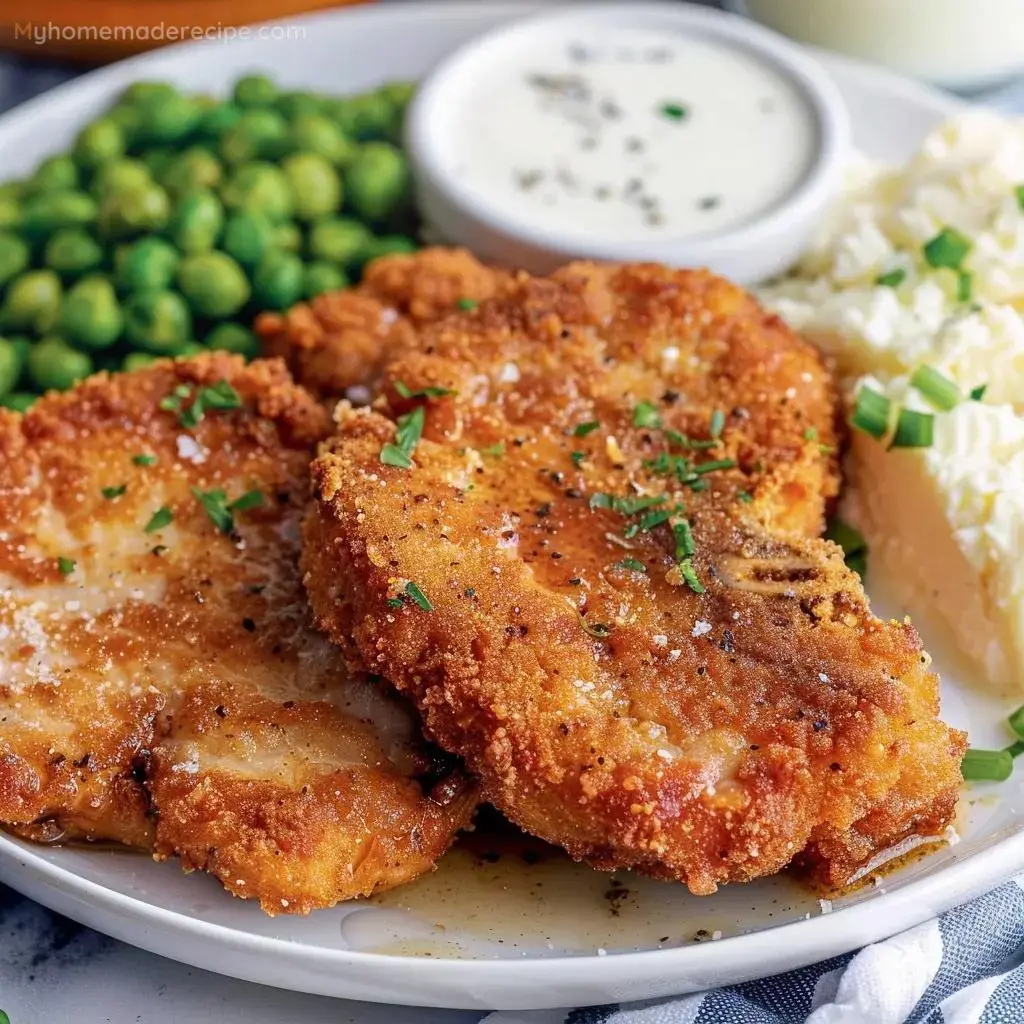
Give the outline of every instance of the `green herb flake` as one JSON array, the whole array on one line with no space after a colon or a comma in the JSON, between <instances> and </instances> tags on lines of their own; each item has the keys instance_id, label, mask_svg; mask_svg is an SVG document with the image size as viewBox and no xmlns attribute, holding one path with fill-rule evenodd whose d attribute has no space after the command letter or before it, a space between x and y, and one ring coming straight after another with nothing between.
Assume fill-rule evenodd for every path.
<instances>
[{"instance_id":1,"label":"green herb flake","mask_svg":"<svg viewBox=\"0 0 1024 1024\"><path fill-rule=\"evenodd\" d=\"M890 447L895 448L927 448L932 446L934 430L934 416L930 413L922 413L907 409L901 409L898 416L896 427Z\"/></svg>"},{"instance_id":2,"label":"green herb flake","mask_svg":"<svg viewBox=\"0 0 1024 1024\"><path fill-rule=\"evenodd\" d=\"M417 605L421 609L428 612L434 611L434 607L427 597L416 583L409 581L406 585L405 592Z\"/></svg>"},{"instance_id":3,"label":"green herb flake","mask_svg":"<svg viewBox=\"0 0 1024 1024\"><path fill-rule=\"evenodd\" d=\"M817 441L819 436L817 429L813 427L808 427L803 433L803 439L807 441Z\"/></svg>"},{"instance_id":4,"label":"green herb flake","mask_svg":"<svg viewBox=\"0 0 1024 1024\"><path fill-rule=\"evenodd\" d=\"M586 457L586 453L582 451L572 451L570 454L570 458L574 465L578 467L583 463Z\"/></svg>"},{"instance_id":5,"label":"green herb flake","mask_svg":"<svg viewBox=\"0 0 1024 1024\"><path fill-rule=\"evenodd\" d=\"M973 294L973 277L971 273L960 269L957 276L957 286L956 297L958 302L969 302Z\"/></svg>"},{"instance_id":6,"label":"green herb flake","mask_svg":"<svg viewBox=\"0 0 1024 1024\"><path fill-rule=\"evenodd\" d=\"M675 540L675 555L677 562L681 562L694 554L696 550L696 546L689 521L685 519L680 519L672 524L673 535Z\"/></svg>"},{"instance_id":7,"label":"green herb flake","mask_svg":"<svg viewBox=\"0 0 1024 1024\"><path fill-rule=\"evenodd\" d=\"M748 491L743 490L737 493L737 500L744 503L752 503L754 499L753 495Z\"/></svg>"},{"instance_id":8,"label":"green herb flake","mask_svg":"<svg viewBox=\"0 0 1024 1024\"><path fill-rule=\"evenodd\" d=\"M680 574L690 590L697 594L703 594L706 589L702 583L691 561L687 558L680 562L678 566Z\"/></svg>"},{"instance_id":9,"label":"green herb flake","mask_svg":"<svg viewBox=\"0 0 1024 1024\"><path fill-rule=\"evenodd\" d=\"M580 437L584 437L599 429L601 425L600 421L594 420L578 424L573 431L573 436Z\"/></svg>"},{"instance_id":10,"label":"green herb flake","mask_svg":"<svg viewBox=\"0 0 1024 1024\"><path fill-rule=\"evenodd\" d=\"M410 456L393 443L387 443L382 447L379 457L381 463L399 468L408 469L412 467L412 462Z\"/></svg>"},{"instance_id":11,"label":"green herb flake","mask_svg":"<svg viewBox=\"0 0 1024 1024\"><path fill-rule=\"evenodd\" d=\"M656 407L653 403L646 401L641 401L634 407L633 414L633 425L640 428L659 429L662 425L661 417Z\"/></svg>"},{"instance_id":12,"label":"green herb flake","mask_svg":"<svg viewBox=\"0 0 1024 1024\"><path fill-rule=\"evenodd\" d=\"M929 265L935 268L947 268L959 271L964 260L970 251L972 244L970 240L954 228L945 227L937 235L924 245L923 250L924 258Z\"/></svg>"},{"instance_id":13,"label":"green herb flake","mask_svg":"<svg viewBox=\"0 0 1024 1024\"><path fill-rule=\"evenodd\" d=\"M624 533L625 539L630 539L639 533L648 532L658 526L668 521L673 513L671 510L658 510L649 513L641 518L638 522L631 524Z\"/></svg>"},{"instance_id":14,"label":"green herb flake","mask_svg":"<svg viewBox=\"0 0 1024 1024\"><path fill-rule=\"evenodd\" d=\"M875 285L885 287L896 288L904 282L907 276L907 271L899 267L876 276Z\"/></svg>"},{"instance_id":15,"label":"green herb flake","mask_svg":"<svg viewBox=\"0 0 1024 1024\"><path fill-rule=\"evenodd\" d=\"M479 450L481 455L498 458L504 457L506 451L504 442L498 442L494 444Z\"/></svg>"},{"instance_id":16,"label":"green herb flake","mask_svg":"<svg viewBox=\"0 0 1024 1024\"><path fill-rule=\"evenodd\" d=\"M207 411L226 411L241 408L243 403L240 395L225 379L214 384L193 390L190 386L183 384L176 387L170 395L161 400L159 406L162 410L176 412L181 425L190 430L204 419ZM193 400L186 408L184 403L189 397Z\"/></svg>"},{"instance_id":17,"label":"green herb flake","mask_svg":"<svg viewBox=\"0 0 1024 1024\"><path fill-rule=\"evenodd\" d=\"M467 311L475 309L479 306L479 301L471 298L462 298L458 301L457 305L460 310Z\"/></svg>"},{"instance_id":18,"label":"green herb flake","mask_svg":"<svg viewBox=\"0 0 1024 1024\"><path fill-rule=\"evenodd\" d=\"M158 460L157 456L143 453L132 457L132 463L137 466L144 467L150 467L157 464Z\"/></svg>"},{"instance_id":19,"label":"green herb flake","mask_svg":"<svg viewBox=\"0 0 1024 1024\"><path fill-rule=\"evenodd\" d=\"M425 407L419 406L397 419L395 441L384 445L381 450L379 458L383 464L405 469L412 468L411 456L421 438L425 420Z\"/></svg>"},{"instance_id":20,"label":"green herb flake","mask_svg":"<svg viewBox=\"0 0 1024 1024\"><path fill-rule=\"evenodd\" d=\"M734 459L720 459L705 462L693 466L693 472L699 475L703 475L708 473L735 468L737 464Z\"/></svg>"},{"instance_id":21,"label":"green herb flake","mask_svg":"<svg viewBox=\"0 0 1024 1024\"><path fill-rule=\"evenodd\" d=\"M661 104L659 111L660 115L669 120L677 122L681 122L685 120L689 117L689 108L681 103L674 101L668 101Z\"/></svg>"},{"instance_id":22,"label":"green herb flake","mask_svg":"<svg viewBox=\"0 0 1024 1024\"><path fill-rule=\"evenodd\" d=\"M1022 211L1024 208L1024 184L1016 186L1015 193L1018 205Z\"/></svg>"},{"instance_id":23,"label":"green herb flake","mask_svg":"<svg viewBox=\"0 0 1024 1024\"><path fill-rule=\"evenodd\" d=\"M173 513L168 507L162 506L153 515L144 528L144 532L148 534L155 532L169 525L173 520Z\"/></svg>"},{"instance_id":24,"label":"green herb flake","mask_svg":"<svg viewBox=\"0 0 1024 1024\"><path fill-rule=\"evenodd\" d=\"M717 447L720 442L716 439L708 440L695 440L680 432L670 429L664 429L664 435L670 444L685 448L696 449L708 449Z\"/></svg>"},{"instance_id":25,"label":"green herb flake","mask_svg":"<svg viewBox=\"0 0 1024 1024\"><path fill-rule=\"evenodd\" d=\"M986 383L973 388L969 393L970 399L973 401L982 401L989 385Z\"/></svg>"},{"instance_id":26,"label":"green herb flake","mask_svg":"<svg viewBox=\"0 0 1024 1024\"><path fill-rule=\"evenodd\" d=\"M219 489L215 489L205 492L193 486L191 493L197 499L209 518L221 533L228 534L234 530L234 518L225 492Z\"/></svg>"},{"instance_id":27,"label":"green herb flake","mask_svg":"<svg viewBox=\"0 0 1024 1024\"><path fill-rule=\"evenodd\" d=\"M104 499L109 500L113 500L125 494L127 490L127 484L123 484L117 486L105 487L101 489L101 493Z\"/></svg>"},{"instance_id":28,"label":"green herb flake","mask_svg":"<svg viewBox=\"0 0 1024 1024\"><path fill-rule=\"evenodd\" d=\"M58 570L62 576L67 576L71 574L75 571L77 564L75 560L60 555L57 560Z\"/></svg>"},{"instance_id":29,"label":"green herb flake","mask_svg":"<svg viewBox=\"0 0 1024 1024\"><path fill-rule=\"evenodd\" d=\"M640 561L631 557L623 559L612 566L613 569L618 569L627 570L640 573L647 573L647 567Z\"/></svg>"},{"instance_id":30,"label":"green herb flake","mask_svg":"<svg viewBox=\"0 0 1024 1024\"><path fill-rule=\"evenodd\" d=\"M402 597L395 597L389 598L386 602L387 606L393 608L400 608L404 605L404 601Z\"/></svg>"},{"instance_id":31,"label":"green herb flake","mask_svg":"<svg viewBox=\"0 0 1024 1024\"><path fill-rule=\"evenodd\" d=\"M715 410L712 414L710 424L710 434L712 438L719 438L725 426L726 420L725 413L721 410Z\"/></svg>"},{"instance_id":32,"label":"green herb flake","mask_svg":"<svg viewBox=\"0 0 1024 1024\"><path fill-rule=\"evenodd\" d=\"M455 394L453 390L441 387L433 386L426 387L413 391L402 381L395 381L394 384L395 391L402 397L407 399L412 398L436 398L448 396Z\"/></svg>"},{"instance_id":33,"label":"green herb flake","mask_svg":"<svg viewBox=\"0 0 1024 1024\"><path fill-rule=\"evenodd\" d=\"M850 569L863 577L867 569L867 558L869 550L867 542L861 533L855 528L837 517L828 521L825 538L839 545L843 550L845 562Z\"/></svg>"},{"instance_id":34,"label":"green herb flake","mask_svg":"<svg viewBox=\"0 0 1024 1024\"><path fill-rule=\"evenodd\" d=\"M252 490L242 495L230 504L229 508L233 511L242 511L254 508L263 504L264 500L264 496L260 490Z\"/></svg>"}]
</instances>

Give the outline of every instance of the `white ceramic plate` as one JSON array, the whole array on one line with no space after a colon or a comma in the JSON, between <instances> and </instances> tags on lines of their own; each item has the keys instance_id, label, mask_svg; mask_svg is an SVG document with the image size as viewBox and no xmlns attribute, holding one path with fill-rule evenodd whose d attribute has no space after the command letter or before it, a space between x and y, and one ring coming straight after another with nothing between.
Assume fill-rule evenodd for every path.
<instances>
[{"instance_id":1,"label":"white ceramic plate","mask_svg":"<svg viewBox=\"0 0 1024 1024\"><path fill-rule=\"evenodd\" d=\"M683 887L620 875L617 881L557 856L533 865L508 850L496 864L480 863L465 849L453 851L431 877L377 899L317 913L305 919L264 917L256 907L230 898L208 877L185 877L173 863L157 865L142 856L101 850L39 848L0 835L0 880L80 922L162 955L229 975L295 990L374 1001L488 1009L596 1004L682 993L763 976L832 956L900 931L991 887L1024 865L1024 797L1020 778L988 792L975 790L965 799L958 843L831 905L823 905L785 878L728 888L713 897L691 898ZM285 83L341 92L369 86L388 78L417 78L462 40L524 10L525 4L451 3L383 6L316 16L296 22L305 38L188 45L132 60L78 80L0 119L0 180L27 171L39 158L68 143L80 121L99 111L129 80L165 76L190 89L221 90L243 70L264 69ZM872 154L895 160L907 156L927 130L955 108L954 101L884 73L828 56L825 60L850 106L857 144ZM983 747L1005 742L1000 723L1014 703L1012 697L978 693L926 623L919 623L944 675L944 714ZM876 606L897 614L876 583L871 583Z\"/></svg>"}]
</instances>

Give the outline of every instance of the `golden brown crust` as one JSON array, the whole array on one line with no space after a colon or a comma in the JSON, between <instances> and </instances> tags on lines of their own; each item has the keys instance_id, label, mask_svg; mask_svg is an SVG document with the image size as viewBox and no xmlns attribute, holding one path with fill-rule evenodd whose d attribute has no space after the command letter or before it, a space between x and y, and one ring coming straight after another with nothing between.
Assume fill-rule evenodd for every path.
<instances>
[{"instance_id":1,"label":"golden brown crust","mask_svg":"<svg viewBox=\"0 0 1024 1024\"><path fill-rule=\"evenodd\" d=\"M279 360L252 363L221 353L114 377L96 376L67 393L47 395L24 418L4 413L0 425L0 821L28 837L117 840L212 871L236 894L260 899L268 912L305 911L403 881L430 868L472 810L471 791L445 806L426 797L417 779L425 765L409 713L369 684L350 679L337 652L314 630L297 567L300 525L307 499L309 457L329 424L323 408L293 383ZM191 429L160 403L182 387L188 408L198 387L228 381L244 407L210 412ZM226 492L228 501L259 490L262 503L234 514L235 530L221 533L192 490ZM162 506L172 511L173 521L147 533L147 525ZM73 571L62 572L60 559L73 560ZM153 464L137 464L136 455L156 458Z\"/></svg>"},{"instance_id":2,"label":"golden brown crust","mask_svg":"<svg viewBox=\"0 0 1024 1024\"><path fill-rule=\"evenodd\" d=\"M342 410L338 433L313 469L318 502L307 520L302 560L316 616L354 664L386 676L419 705L429 733L481 775L485 796L526 829L605 869L626 866L685 881L695 893L778 871L801 852L831 881L844 880L871 855L909 834L941 832L955 803L964 738L938 721L938 690L912 627L875 620L838 547L817 539L837 483L834 386L818 355L739 289L711 275L646 266L602 268L579 264L541 281L520 276L513 295L424 329L418 349L389 366L379 412ZM665 523L629 532L642 518L605 507L600 495L663 497L661 508L683 506L697 544L692 563L706 591L690 590L676 565L676 537ZM425 436L410 471L381 464L379 452L395 434L394 418L424 400L401 398L395 380L412 392L432 385L455 393L427 401ZM675 474L672 457L737 463L699 476L709 488L696 491ZM636 407L652 402L663 427L708 443L716 409L725 415L718 445L686 449ZM425 611L403 591L412 580L434 606Z\"/></svg>"},{"instance_id":3,"label":"golden brown crust","mask_svg":"<svg viewBox=\"0 0 1024 1024\"><path fill-rule=\"evenodd\" d=\"M509 273L480 264L466 249L429 248L410 255L403 254L384 257L369 264L357 288L323 294L282 314L267 312L257 317L256 330L263 340L266 354L284 358L298 381L320 397L330 399L343 397L350 388L373 386L387 361L417 343L416 328L456 310L461 302L478 302L500 293L511 280Z\"/></svg>"}]
</instances>

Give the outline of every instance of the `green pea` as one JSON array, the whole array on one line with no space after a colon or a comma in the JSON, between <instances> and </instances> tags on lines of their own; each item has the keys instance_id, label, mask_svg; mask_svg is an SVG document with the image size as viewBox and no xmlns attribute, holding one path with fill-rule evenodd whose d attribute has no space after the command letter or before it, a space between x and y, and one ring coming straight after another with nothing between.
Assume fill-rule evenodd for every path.
<instances>
[{"instance_id":1,"label":"green pea","mask_svg":"<svg viewBox=\"0 0 1024 1024\"><path fill-rule=\"evenodd\" d=\"M210 150L199 146L191 146L168 164L159 177L159 182L173 198L180 198L189 192L199 189L217 188L222 176L221 164Z\"/></svg>"},{"instance_id":2,"label":"green pea","mask_svg":"<svg viewBox=\"0 0 1024 1024\"><path fill-rule=\"evenodd\" d=\"M138 133L138 141L145 143L165 144L178 142L190 134L197 125L203 113L203 107L190 97L176 92L162 97L156 97L139 103L142 115Z\"/></svg>"},{"instance_id":3,"label":"green pea","mask_svg":"<svg viewBox=\"0 0 1024 1024\"><path fill-rule=\"evenodd\" d=\"M20 227L23 219L21 206L17 198L9 197L0 197L0 229L16 229Z\"/></svg>"},{"instance_id":4,"label":"green pea","mask_svg":"<svg viewBox=\"0 0 1024 1024\"><path fill-rule=\"evenodd\" d=\"M388 138L392 133L395 114L395 107L387 97L376 92L371 92L335 101L327 107L326 112L334 118L346 135L359 141L382 140Z\"/></svg>"},{"instance_id":5,"label":"green pea","mask_svg":"<svg viewBox=\"0 0 1024 1024\"><path fill-rule=\"evenodd\" d=\"M24 234L31 241L40 241L59 228L90 225L97 220L97 205L94 199L84 192L67 190L44 193L30 198L24 204L21 228Z\"/></svg>"},{"instance_id":6,"label":"green pea","mask_svg":"<svg viewBox=\"0 0 1024 1024\"><path fill-rule=\"evenodd\" d=\"M236 165L260 158L278 156L285 149L289 126L283 116L275 110L267 108L255 108L244 112L235 125L224 133L219 142L219 153L228 164Z\"/></svg>"},{"instance_id":7,"label":"green pea","mask_svg":"<svg viewBox=\"0 0 1024 1024\"><path fill-rule=\"evenodd\" d=\"M16 330L26 330L42 335L55 324L60 313L62 291L59 277L51 270L35 270L24 273L9 284L3 309L3 322L6 327Z\"/></svg>"},{"instance_id":8,"label":"green pea","mask_svg":"<svg viewBox=\"0 0 1024 1024\"><path fill-rule=\"evenodd\" d=\"M262 308L281 310L288 308L302 297L303 285L303 266L300 258L293 253L271 248L262 258L253 278L253 295L256 302Z\"/></svg>"},{"instance_id":9,"label":"green pea","mask_svg":"<svg viewBox=\"0 0 1024 1024\"><path fill-rule=\"evenodd\" d=\"M29 179L28 188L32 193L36 193L61 190L74 190L78 188L79 181L78 170L73 160L65 155L56 155L46 159L39 164Z\"/></svg>"},{"instance_id":10,"label":"green pea","mask_svg":"<svg viewBox=\"0 0 1024 1024\"><path fill-rule=\"evenodd\" d=\"M169 82L156 80L140 80L133 83L126 88L120 97L120 101L129 104L147 104L155 100L167 99L178 95L178 89Z\"/></svg>"},{"instance_id":11,"label":"green pea","mask_svg":"<svg viewBox=\"0 0 1024 1024\"><path fill-rule=\"evenodd\" d=\"M188 256L182 260L178 273L178 285L195 314L216 319L223 319L233 316L249 299L250 287L242 269L232 258L221 252L212 251Z\"/></svg>"},{"instance_id":12,"label":"green pea","mask_svg":"<svg viewBox=\"0 0 1024 1024\"><path fill-rule=\"evenodd\" d=\"M410 181L410 172L404 155L396 148L388 143L372 142L362 147L349 167L345 171L345 193L350 206L360 216L376 224L384 221L407 201Z\"/></svg>"},{"instance_id":13,"label":"green pea","mask_svg":"<svg viewBox=\"0 0 1024 1024\"><path fill-rule=\"evenodd\" d=\"M170 217L171 209L170 199L166 191L158 185L151 184L129 190L112 192L104 197L99 207L98 228L102 237L110 239L126 238L142 232L159 230L166 226Z\"/></svg>"},{"instance_id":14,"label":"green pea","mask_svg":"<svg viewBox=\"0 0 1024 1024\"><path fill-rule=\"evenodd\" d=\"M206 337L205 343L208 348L214 350L221 350L241 355L248 359L256 358L260 353L260 342L252 331L240 324L227 322L220 324L213 328Z\"/></svg>"},{"instance_id":15,"label":"green pea","mask_svg":"<svg viewBox=\"0 0 1024 1024\"><path fill-rule=\"evenodd\" d=\"M30 253L28 245L18 236L10 232L0 232L0 288L28 266L30 259Z\"/></svg>"},{"instance_id":16,"label":"green pea","mask_svg":"<svg viewBox=\"0 0 1024 1024\"><path fill-rule=\"evenodd\" d=\"M288 136L289 147L294 151L302 151L319 154L336 166L344 166L351 162L357 151L356 145L344 135L334 121L325 115L317 113L307 113L295 117L289 127Z\"/></svg>"},{"instance_id":17,"label":"green pea","mask_svg":"<svg viewBox=\"0 0 1024 1024\"><path fill-rule=\"evenodd\" d=\"M22 367L20 355L14 345L8 339L0 338L0 395L5 395L15 388L21 373Z\"/></svg>"},{"instance_id":18,"label":"green pea","mask_svg":"<svg viewBox=\"0 0 1024 1024\"><path fill-rule=\"evenodd\" d=\"M129 299L125 307L125 335L130 342L150 352L160 355L174 355L180 346L190 339L192 332L192 316L188 305L182 295L174 291L163 291L138 293Z\"/></svg>"},{"instance_id":19,"label":"green pea","mask_svg":"<svg viewBox=\"0 0 1024 1024\"><path fill-rule=\"evenodd\" d=\"M140 352L132 352L125 356L121 363L120 368L122 372L131 372L147 368L157 361L158 357L150 353L138 351Z\"/></svg>"},{"instance_id":20,"label":"green pea","mask_svg":"<svg viewBox=\"0 0 1024 1024\"><path fill-rule=\"evenodd\" d=\"M180 346L174 354L174 358L189 358L198 355L204 354L207 350L200 344L193 340L187 341Z\"/></svg>"},{"instance_id":21,"label":"green pea","mask_svg":"<svg viewBox=\"0 0 1024 1024\"><path fill-rule=\"evenodd\" d=\"M276 107L284 116L290 120L306 115L315 115L320 113L322 105L321 99L312 93L300 91L281 93L276 102Z\"/></svg>"},{"instance_id":22,"label":"green pea","mask_svg":"<svg viewBox=\"0 0 1024 1024\"><path fill-rule=\"evenodd\" d=\"M90 170L123 156L126 148L125 136L118 124L109 118L100 118L84 127L76 138L72 151L74 158L80 167Z\"/></svg>"},{"instance_id":23,"label":"green pea","mask_svg":"<svg viewBox=\"0 0 1024 1024\"><path fill-rule=\"evenodd\" d=\"M302 234L300 228L295 223L286 223L273 228L271 247L297 253L302 250Z\"/></svg>"},{"instance_id":24,"label":"green pea","mask_svg":"<svg viewBox=\"0 0 1024 1024\"><path fill-rule=\"evenodd\" d=\"M142 152L140 158L149 171L152 178L157 179L164 173L177 156L176 151L169 147L152 147Z\"/></svg>"},{"instance_id":25,"label":"green pea","mask_svg":"<svg viewBox=\"0 0 1024 1024\"><path fill-rule=\"evenodd\" d=\"M396 254L411 253L417 251L418 247L414 240L403 235L390 235L373 238L362 254L364 263L368 263L383 256Z\"/></svg>"},{"instance_id":26,"label":"green pea","mask_svg":"<svg viewBox=\"0 0 1024 1024\"><path fill-rule=\"evenodd\" d=\"M411 81L394 81L383 84L377 92L397 108L405 108L413 97L418 87L418 83Z\"/></svg>"},{"instance_id":27,"label":"green pea","mask_svg":"<svg viewBox=\"0 0 1024 1024\"><path fill-rule=\"evenodd\" d=\"M43 339L30 350L27 359L27 372L30 380L39 390L66 390L93 372L94 365L91 357L87 354L71 348L62 340L56 337L48 337Z\"/></svg>"},{"instance_id":28,"label":"green pea","mask_svg":"<svg viewBox=\"0 0 1024 1024\"><path fill-rule=\"evenodd\" d=\"M303 298L311 298L324 292L338 290L348 286L349 282L344 272L331 263L317 261L306 265L303 272L302 294Z\"/></svg>"},{"instance_id":29,"label":"green pea","mask_svg":"<svg viewBox=\"0 0 1024 1024\"><path fill-rule=\"evenodd\" d=\"M0 398L0 406L21 413L25 413L35 402L39 396L24 392L14 392Z\"/></svg>"},{"instance_id":30,"label":"green pea","mask_svg":"<svg viewBox=\"0 0 1024 1024\"><path fill-rule=\"evenodd\" d=\"M178 252L165 240L153 237L146 237L130 245L122 247L117 251L115 259L117 286L124 292L144 291L165 289L175 280L180 260Z\"/></svg>"},{"instance_id":31,"label":"green pea","mask_svg":"<svg viewBox=\"0 0 1024 1024\"><path fill-rule=\"evenodd\" d=\"M104 349L116 342L124 327L124 319L112 282L104 276L91 275L83 278L70 289L63 301L59 321L61 333L68 341L90 350Z\"/></svg>"},{"instance_id":32,"label":"green pea","mask_svg":"<svg viewBox=\"0 0 1024 1024\"><path fill-rule=\"evenodd\" d=\"M259 74L251 74L239 78L235 84L233 91L233 100L242 107L261 107L268 106L274 103L278 96L277 88L269 77Z\"/></svg>"},{"instance_id":33,"label":"green pea","mask_svg":"<svg viewBox=\"0 0 1024 1024\"><path fill-rule=\"evenodd\" d=\"M196 135L204 139L214 141L219 139L226 132L236 125L242 114L241 108L232 103L222 103L203 111L196 128Z\"/></svg>"},{"instance_id":34,"label":"green pea","mask_svg":"<svg viewBox=\"0 0 1024 1024\"><path fill-rule=\"evenodd\" d=\"M270 246L275 230L263 217L248 212L240 212L230 215L226 221L220 248L247 270L254 269L265 251Z\"/></svg>"},{"instance_id":35,"label":"green pea","mask_svg":"<svg viewBox=\"0 0 1024 1024\"><path fill-rule=\"evenodd\" d=\"M8 335L7 340L13 347L18 357L19 367L19 373L23 372L27 362L27 356L34 343L28 337L16 335Z\"/></svg>"},{"instance_id":36,"label":"green pea","mask_svg":"<svg viewBox=\"0 0 1024 1024\"><path fill-rule=\"evenodd\" d=\"M80 228L65 228L54 233L46 244L43 253L43 262L50 268L63 275L74 276L96 269L102 264L104 257L104 250L92 236Z\"/></svg>"},{"instance_id":37,"label":"green pea","mask_svg":"<svg viewBox=\"0 0 1024 1024\"><path fill-rule=\"evenodd\" d=\"M0 200L18 200L24 197L28 191L27 182L16 179L12 179L0 184Z\"/></svg>"},{"instance_id":38,"label":"green pea","mask_svg":"<svg viewBox=\"0 0 1024 1024\"><path fill-rule=\"evenodd\" d=\"M221 233L224 223L224 211L222 203L210 189L199 189L183 197L173 212L168 227L168 234L176 246L185 254L197 253L212 249Z\"/></svg>"},{"instance_id":39,"label":"green pea","mask_svg":"<svg viewBox=\"0 0 1024 1024\"><path fill-rule=\"evenodd\" d=\"M273 223L279 223L288 219L292 213L293 201L288 179L280 168L267 162L254 162L243 165L235 170L221 190L221 197L228 210L241 210L262 215Z\"/></svg>"},{"instance_id":40,"label":"green pea","mask_svg":"<svg viewBox=\"0 0 1024 1024\"><path fill-rule=\"evenodd\" d=\"M105 117L119 128L125 140L126 145L129 149L138 138L143 118L143 113L136 105L127 103L119 103L109 110Z\"/></svg>"},{"instance_id":41,"label":"green pea","mask_svg":"<svg viewBox=\"0 0 1024 1024\"><path fill-rule=\"evenodd\" d=\"M140 160L129 158L123 158L104 165L97 170L92 180L91 190L96 199L100 201L112 192L130 191L146 187L152 183L149 168Z\"/></svg>"},{"instance_id":42,"label":"green pea","mask_svg":"<svg viewBox=\"0 0 1024 1024\"><path fill-rule=\"evenodd\" d=\"M310 230L308 253L315 260L325 261L338 264L344 267L356 266L361 260L362 254L371 243L373 236L367 227L360 222L351 218L338 217L321 220L315 223Z\"/></svg>"},{"instance_id":43,"label":"green pea","mask_svg":"<svg viewBox=\"0 0 1024 1024\"><path fill-rule=\"evenodd\" d=\"M292 189L295 215L301 220L316 220L336 211L341 204L342 196L342 185L337 171L325 157L315 153L300 152L287 157L281 165Z\"/></svg>"}]
</instances>

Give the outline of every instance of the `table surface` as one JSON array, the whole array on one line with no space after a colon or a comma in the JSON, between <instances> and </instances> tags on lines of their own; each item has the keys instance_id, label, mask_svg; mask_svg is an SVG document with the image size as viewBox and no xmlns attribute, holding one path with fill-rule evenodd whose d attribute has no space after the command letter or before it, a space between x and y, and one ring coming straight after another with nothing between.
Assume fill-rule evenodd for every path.
<instances>
[{"instance_id":1,"label":"table surface","mask_svg":"<svg viewBox=\"0 0 1024 1024\"><path fill-rule=\"evenodd\" d=\"M8 1013L12 1024L43 1024L50 1021L74 1020L82 1024L274 1024L397 1024L477 1024L482 1015L474 1011L414 1010L299 995L242 982L184 966L115 941L51 913L0 885L0 1007ZM79 69L31 58L0 56L0 112L74 77ZM982 97L985 103L1008 112L1024 112L1024 78Z\"/></svg>"}]
</instances>

